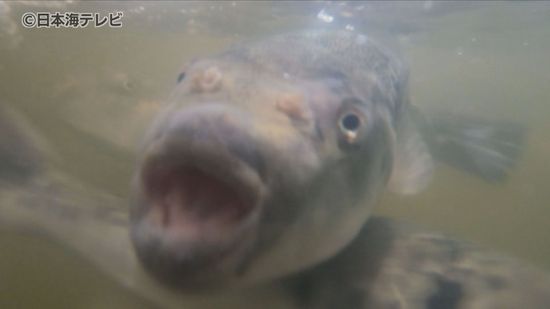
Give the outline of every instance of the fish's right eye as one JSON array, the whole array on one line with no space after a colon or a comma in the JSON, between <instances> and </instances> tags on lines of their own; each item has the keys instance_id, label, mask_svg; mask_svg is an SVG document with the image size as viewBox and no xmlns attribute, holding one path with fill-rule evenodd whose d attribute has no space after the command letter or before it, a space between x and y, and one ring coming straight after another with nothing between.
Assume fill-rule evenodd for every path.
<instances>
[{"instance_id":1,"label":"fish's right eye","mask_svg":"<svg viewBox=\"0 0 550 309\"><path fill-rule=\"evenodd\" d=\"M184 80L186 75L185 71L184 71L180 73L177 78L177 83L179 83Z\"/></svg>"}]
</instances>

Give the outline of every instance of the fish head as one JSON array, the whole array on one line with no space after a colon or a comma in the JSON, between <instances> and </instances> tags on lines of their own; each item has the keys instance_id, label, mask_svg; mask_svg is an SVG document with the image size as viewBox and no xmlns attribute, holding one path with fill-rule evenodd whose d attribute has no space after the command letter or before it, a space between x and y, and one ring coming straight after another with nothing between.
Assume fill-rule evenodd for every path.
<instances>
[{"instance_id":1,"label":"fish head","mask_svg":"<svg viewBox=\"0 0 550 309\"><path fill-rule=\"evenodd\" d=\"M187 67L167 105L155 121L145 139L133 182L131 209L131 237L138 256L145 269L161 282L182 290L244 285L265 281L297 272L321 262L334 255L353 239L369 216L375 200L386 184L391 168L391 125L383 104L372 102L349 87L343 78L336 76L317 77L292 75L279 71L260 68L252 63L230 57L198 60Z\"/></svg>"}]
</instances>

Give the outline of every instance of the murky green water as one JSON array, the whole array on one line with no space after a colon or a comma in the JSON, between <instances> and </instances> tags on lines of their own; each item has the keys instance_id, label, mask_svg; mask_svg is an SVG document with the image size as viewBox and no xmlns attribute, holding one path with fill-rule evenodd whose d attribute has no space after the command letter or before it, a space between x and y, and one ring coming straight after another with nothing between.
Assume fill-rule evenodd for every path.
<instances>
[{"instance_id":1,"label":"murky green water","mask_svg":"<svg viewBox=\"0 0 550 309\"><path fill-rule=\"evenodd\" d=\"M126 197L136 147L146 125L173 85L182 65L194 57L219 51L230 44L244 39L309 27L347 28L373 35L400 51L410 64L412 73L411 88L414 103L424 109L442 109L460 113L475 114L488 119L512 120L528 127L528 138L521 162L504 184L489 184L444 166L438 169L435 180L428 190L414 197L386 196L377 212L414 221L421 225L450 233L517 257L550 270L550 164L550 57L550 4L545 2L467 3L436 3L428 1L392 3L270 3L234 2L212 3L107 3L32 3L0 2L0 100L27 115L51 142L57 155L54 164L87 184ZM148 308L147 304L124 290L67 250L30 236L3 232L0 236L0 308ZM19 21L23 12L124 12L121 29L88 27L83 29L24 29ZM318 14L324 7L326 16Z\"/></svg>"}]
</instances>

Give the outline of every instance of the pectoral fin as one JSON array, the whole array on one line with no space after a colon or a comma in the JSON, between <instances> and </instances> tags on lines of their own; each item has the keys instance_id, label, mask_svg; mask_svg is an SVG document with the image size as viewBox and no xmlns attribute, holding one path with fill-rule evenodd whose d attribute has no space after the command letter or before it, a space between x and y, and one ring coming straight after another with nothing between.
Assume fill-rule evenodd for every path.
<instances>
[{"instance_id":1,"label":"pectoral fin","mask_svg":"<svg viewBox=\"0 0 550 309\"><path fill-rule=\"evenodd\" d=\"M394 164L388 187L390 191L400 194L414 194L423 190L429 183L432 178L434 167L434 163L426 145L418 131L411 122L407 122L397 134L395 144Z\"/></svg>"},{"instance_id":2,"label":"pectoral fin","mask_svg":"<svg viewBox=\"0 0 550 309\"><path fill-rule=\"evenodd\" d=\"M464 171L468 172L489 182L497 182L506 179L509 172L515 165L519 159L525 138L525 129L517 124L506 122L484 121L470 117L444 117L440 115L430 120L431 138L427 139L430 149L437 160Z\"/></svg>"}]
</instances>

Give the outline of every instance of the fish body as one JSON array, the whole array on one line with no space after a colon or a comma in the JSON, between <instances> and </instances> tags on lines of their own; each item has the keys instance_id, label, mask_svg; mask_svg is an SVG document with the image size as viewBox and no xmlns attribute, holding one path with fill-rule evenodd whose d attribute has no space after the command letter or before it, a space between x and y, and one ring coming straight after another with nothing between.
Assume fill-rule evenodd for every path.
<instances>
[{"instance_id":1,"label":"fish body","mask_svg":"<svg viewBox=\"0 0 550 309\"><path fill-rule=\"evenodd\" d=\"M325 260L337 252L357 235L390 178L395 159L399 156L407 157L397 170L415 169L407 159L422 160L421 170L407 171L408 183L402 184L396 179L396 187L426 181L432 166L430 158L417 134L406 132L408 139L400 133L408 102L406 89L407 71L397 59L367 37L347 32L305 32L284 35L235 47L219 55L196 60L188 65L181 80L144 141L134 183L132 210L132 239L143 264L162 281L178 286L235 285L253 283L287 275ZM409 153L398 154L401 139L411 148Z\"/></svg>"},{"instance_id":2,"label":"fish body","mask_svg":"<svg viewBox=\"0 0 550 309\"><path fill-rule=\"evenodd\" d=\"M336 256L303 276L296 276L293 286L302 308L404 308L421 309L542 308L546 308L550 303L550 277L547 273L518 260L465 241L456 239L444 234L420 228L407 223L380 217L372 217L351 244Z\"/></svg>"},{"instance_id":3,"label":"fish body","mask_svg":"<svg viewBox=\"0 0 550 309\"><path fill-rule=\"evenodd\" d=\"M241 285L284 276L321 262L337 253L356 236L370 215L381 193L387 188L397 193L413 194L425 188L432 178L434 163L428 144L445 154L445 137L465 129L461 127L425 142L422 132L439 123L417 117L408 100L408 68L397 56L365 35L347 31L304 31L241 44L220 54L191 61L179 76L176 88L144 140L133 186L132 215L132 239L143 265L162 281L178 286ZM496 128L488 130L482 125L468 127L469 136L482 136L467 142L454 136L453 147L464 151L451 162L470 171L502 179L516 160L516 152L486 145L489 140L498 146L505 144L517 149L517 139L503 141Z\"/></svg>"}]
</instances>

